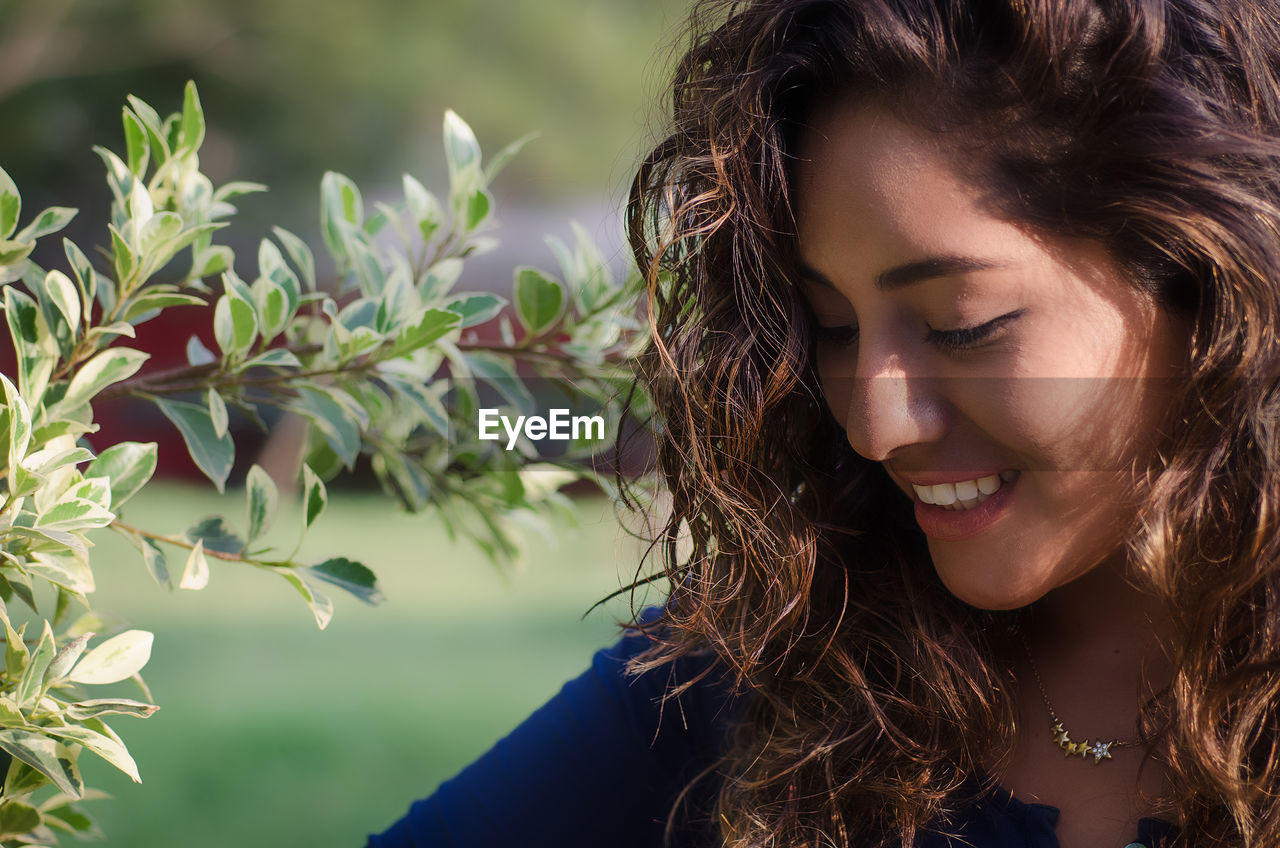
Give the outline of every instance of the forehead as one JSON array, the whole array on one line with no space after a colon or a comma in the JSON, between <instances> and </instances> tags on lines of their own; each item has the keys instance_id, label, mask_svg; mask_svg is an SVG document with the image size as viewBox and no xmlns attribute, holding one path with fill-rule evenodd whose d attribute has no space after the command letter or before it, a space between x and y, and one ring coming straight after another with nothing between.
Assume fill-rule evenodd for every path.
<instances>
[{"instance_id":1,"label":"forehead","mask_svg":"<svg viewBox=\"0 0 1280 848\"><path fill-rule=\"evenodd\" d=\"M834 259L828 255L838 248L845 256L851 248L875 267L886 267L921 253L991 252L1010 259L1034 249L1028 237L1015 225L996 216L987 194L962 172L967 155L955 136L908 124L883 107L846 97L817 104L797 138L793 185L801 253L808 264L819 267Z\"/></svg>"}]
</instances>

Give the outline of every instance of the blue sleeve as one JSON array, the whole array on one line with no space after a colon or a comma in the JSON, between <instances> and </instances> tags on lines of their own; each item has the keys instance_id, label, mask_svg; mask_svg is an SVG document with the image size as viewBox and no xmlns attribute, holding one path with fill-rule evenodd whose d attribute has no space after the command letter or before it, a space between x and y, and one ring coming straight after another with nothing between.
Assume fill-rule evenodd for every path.
<instances>
[{"instance_id":1,"label":"blue sleeve","mask_svg":"<svg viewBox=\"0 0 1280 848\"><path fill-rule=\"evenodd\" d=\"M648 638L636 633L595 654L591 667L457 776L441 784L433 795L412 805L407 815L382 834L371 836L365 848L480 848L519 845L523 848L660 848L666 820L679 792L717 757L725 743L726 711L733 707L718 686L715 672L662 707L658 700L671 684L690 679L711 664L706 657L686 657L637 677L623 675L625 661L648 646ZM704 845L715 830L705 814L714 796L714 781L703 779L687 805L688 813L672 842L678 846Z\"/></svg>"}]
</instances>

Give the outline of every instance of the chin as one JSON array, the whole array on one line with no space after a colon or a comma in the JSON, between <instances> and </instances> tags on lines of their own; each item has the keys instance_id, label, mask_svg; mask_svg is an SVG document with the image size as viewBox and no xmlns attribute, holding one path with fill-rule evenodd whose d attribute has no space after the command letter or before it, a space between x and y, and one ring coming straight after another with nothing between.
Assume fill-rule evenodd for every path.
<instances>
[{"instance_id":1,"label":"chin","mask_svg":"<svg viewBox=\"0 0 1280 848\"><path fill-rule=\"evenodd\" d=\"M1030 605L1045 595L1048 591L1033 587L1017 587L1013 581L989 573L976 580L972 570L961 574L946 568L936 568L938 575L949 592L963 602L973 607L989 611L1013 610Z\"/></svg>"}]
</instances>

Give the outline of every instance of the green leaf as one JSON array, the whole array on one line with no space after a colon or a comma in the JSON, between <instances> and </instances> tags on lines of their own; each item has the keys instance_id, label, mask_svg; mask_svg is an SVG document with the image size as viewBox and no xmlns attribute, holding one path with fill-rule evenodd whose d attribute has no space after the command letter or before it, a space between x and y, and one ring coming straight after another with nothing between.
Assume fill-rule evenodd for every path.
<instances>
[{"instance_id":1,"label":"green leaf","mask_svg":"<svg viewBox=\"0 0 1280 848\"><path fill-rule=\"evenodd\" d=\"M140 783L141 779L135 762L126 749L119 741L84 727L65 726L67 727L44 727L40 729L47 735L77 743L105 760L126 774L136 783Z\"/></svg>"},{"instance_id":2,"label":"green leaf","mask_svg":"<svg viewBox=\"0 0 1280 848\"><path fill-rule=\"evenodd\" d=\"M58 681L69 673L86 648L88 642L95 634L91 632L79 635L60 649L46 670L44 678L46 684L51 684Z\"/></svg>"},{"instance_id":3,"label":"green leaf","mask_svg":"<svg viewBox=\"0 0 1280 848\"><path fill-rule=\"evenodd\" d=\"M203 548L203 542L199 540L189 554L178 588L198 591L206 587L209 580L209 569Z\"/></svg>"},{"instance_id":4,"label":"green leaf","mask_svg":"<svg viewBox=\"0 0 1280 848\"><path fill-rule=\"evenodd\" d=\"M261 334L264 341L269 342L277 336L287 325L292 315L286 289L269 278L263 277L258 279L253 287L257 309L261 319Z\"/></svg>"},{"instance_id":5,"label":"green leaf","mask_svg":"<svg viewBox=\"0 0 1280 848\"><path fill-rule=\"evenodd\" d=\"M561 284L537 269L526 267L516 269L514 293L517 318L531 336L536 337L554 325L559 318L564 305L564 293Z\"/></svg>"},{"instance_id":6,"label":"green leaf","mask_svg":"<svg viewBox=\"0 0 1280 848\"><path fill-rule=\"evenodd\" d=\"M468 231L476 229L488 216L492 206L492 198L488 191L483 189L477 189L468 197L466 209L465 227Z\"/></svg>"},{"instance_id":7,"label":"green leaf","mask_svg":"<svg viewBox=\"0 0 1280 848\"><path fill-rule=\"evenodd\" d=\"M112 260L117 279L123 284L132 280L134 273L138 266L140 258L137 252L120 232L113 226L109 224L112 246Z\"/></svg>"},{"instance_id":8,"label":"green leaf","mask_svg":"<svg viewBox=\"0 0 1280 848\"><path fill-rule=\"evenodd\" d=\"M150 480L156 469L158 448L156 443L123 442L108 448L89 464L84 473L88 477L106 476L110 481L112 508L116 510L143 487Z\"/></svg>"},{"instance_id":9,"label":"green leaf","mask_svg":"<svg viewBox=\"0 0 1280 848\"><path fill-rule=\"evenodd\" d=\"M210 387L206 394L206 402L210 412L210 417L215 434L219 439L228 434L229 418L227 407L222 397L215 388Z\"/></svg>"},{"instance_id":10,"label":"green leaf","mask_svg":"<svg viewBox=\"0 0 1280 848\"><path fill-rule=\"evenodd\" d=\"M188 363L195 366L210 364L217 361L218 358L208 349L197 335L192 335L188 340L185 351Z\"/></svg>"},{"instance_id":11,"label":"green leaf","mask_svg":"<svg viewBox=\"0 0 1280 848\"><path fill-rule=\"evenodd\" d=\"M65 803L48 806L47 802L42 808L45 824L75 834L81 834L86 837L101 838L101 831L94 821L77 806L70 803Z\"/></svg>"},{"instance_id":12,"label":"green leaf","mask_svg":"<svg viewBox=\"0 0 1280 848\"><path fill-rule=\"evenodd\" d=\"M347 468L352 468L361 446L361 423L355 411L320 387L313 385L298 385L297 390L298 398L291 408L308 419L325 438L342 459Z\"/></svg>"},{"instance_id":13,"label":"green leaf","mask_svg":"<svg viewBox=\"0 0 1280 848\"><path fill-rule=\"evenodd\" d=\"M24 398L30 403L38 404L43 397L58 354L56 341L36 302L13 286L4 286L4 301L6 317L18 362L18 385Z\"/></svg>"},{"instance_id":14,"label":"green leaf","mask_svg":"<svg viewBox=\"0 0 1280 848\"><path fill-rule=\"evenodd\" d=\"M323 239L331 254L340 261L347 257L347 239L344 223L359 229L363 222L363 203L358 187L347 176L329 170L323 177L321 184L321 229Z\"/></svg>"},{"instance_id":15,"label":"green leaf","mask_svg":"<svg viewBox=\"0 0 1280 848\"><path fill-rule=\"evenodd\" d=\"M204 550L230 554L239 554L245 549L245 542L238 537L226 525L224 519L218 516L211 516L200 521L185 530L184 537L190 542L200 544Z\"/></svg>"},{"instance_id":16,"label":"green leaf","mask_svg":"<svg viewBox=\"0 0 1280 848\"><path fill-rule=\"evenodd\" d=\"M265 366L288 368L300 368L302 364L295 354L285 348L274 348L252 358L245 363L246 367Z\"/></svg>"},{"instance_id":17,"label":"green leaf","mask_svg":"<svg viewBox=\"0 0 1280 848\"><path fill-rule=\"evenodd\" d=\"M43 820L43 815L36 808L22 802L13 800L6 800L0 807L0 839L7 841L21 835L29 834L40 826ZM27 844L27 840L23 839L21 844Z\"/></svg>"},{"instance_id":18,"label":"green leaf","mask_svg":"<svg viewBox=\"0 0 1280 848\"><path fill-rule=\"evenodd\" d=\"M76 531L107 526L116 517L110 511L91 501L80 498L72 498L59 502L37 516L40 529L47 531L53 529Z\"/></svg>"},{"instance_id":19,"label":"green leaf","mask_svg":"<svg viewBox=\"0 0 1280 848\"><path fill-rule=\"evenodd\" d=\"M18 242L31 241L59 231L66 227L79 211L73 208L59 207L51 207L44 210L31 222L14 236L13 240Z\"/></svg>"},{"instance_id":20,"label":"green leaf","mask_svg":"<svg viewBox=\"0 0 1280 848\"><path fill-rule=\"evenodd\" d=\"M246 487L248 495L247 508L247 541L251 543L269 529L276 513L278 502L278 490L272 478L259 465L255 464L249 470L246 480Z\"/></svg>"},{"instance_id":21,"label":"green leaf","mask_svg":"<svg viewBox=\"0 0 1280 848\"><path fill-rule=\"evenodd\" d=\"M46 274L44 289L58 314L64 321L73 340L79 332L81 318L84 312L79 293L77 288L65 274L55 270Z\"/></svg>"},{"instance_id":22,"label":"green leaf","mask_svg":"<svg viewBox=\"0 0 1280 848\"><path fill-rule=\"evenodd\" d=\"M56 653L54 638L48 621L43 621L43 630L41 638L30 658L14 696L19 706L24 708L32 706L42 693L45 674Z\"/></svg>"},{"instance_id":23,"label":"green leaf","mask_svg":"<svg viewBox=\"0 0 1280 848\"><path fill-rule=\"evenodd\" d=\"M71 759L58 750L58 743L47 736L25 730L8 728L0 730L0 748L16 759L29 765L49 778L60 791L77 800L83 796L83 784Z\"/></svg>"},{"instance_id":24,"label":"green leaf","mask_svg":"<svg viewBox=\"0 0 1280 848\"><path fill-rule=\"evenodd\" d=\"M165 555L158 545L150 539L140 538L141 552L143 556L144 565L154 580L163 587L170 588L171 584Z\"/></svg>"},{"instance_id":25,"label":"green leaf","mask_svg":"<svg viewBox=\"0 0 1280 848\"><path fill-rule=\"evenodd\" d=\"M472 130L453 110L447 110L444 119L444 141L447 164L451 182L456 182L459 175L469 169L478 169L481 157L480 147Z\"/></svg>"},{"instance_id":26,"label":"green leaf","mask_svg":"<svg viewBox=\"0 0 1280 848\"><path fill-rule=\"evenodd\" d=\"M302 596L307 603L313 614L319 629L324 630L331 620L333 611L331 600L326 596L316 591L293 569L285 567L269 567L270 570L278 574L295 588Z\"/></svg>"},{"instance_id":27,"label":"green leaf","mask_svg":"<svg viewBox=\"0 0 1280 848\"><path fill-rule=\"evenodd\" d=\"M103 642L83 656L67 678L72 682L94 685L115 683L129 678L138 673L149 660L153 642L153 633L141 630L129 630Z\"/></svg>"},{"instance_id":28,"label":"green leaf","mask_svg":"<svg viewBox=\"0 0 1280 848\"><path fill-rule=\"evenodd\" d=\"M403 189L407 208L424 242L429 242L443 220L443 211L437 198L417 180L405 173L402 178Z\"/></svg>"},{"instance_id":29,"label":"green leaf","mask_svg":"<svg viewBox=\"0 0 1280 848\"><path fill-rule=\"evenodd\" d=\"M0 266L6 269L0 276L0 282L8 282L22 278L29 269L29 265L25 261L35 246L35 242L23 242L0 240Z\"/></svg>"},{"instance_id":30,"label":"green leaf","mask_svg":"<svg viewBox=\"0 0 1280 848\"><path fill-rule=\"evenodd\" d=\"M21 198L18 188L7 172L0 168L0 238L8 239L16 228L21 208Z\"/></svg>"},{"instance_id":31,"label":"green leaf","mask_svg":"<svg viewBox=\"0 0 1280 848\"><path fill-rule=\"evenodd\" d=\"M133 112L125 106L122 110L122 118L126 144L126 156L129 169L138 179L144 178L149 160L149 147L146 128Z\"/></svg>"},{"instance_id":32,"label":"green leaf","mask_svg":"<svg viewBox=\"0 0 1280 848\"><path fill-rule=\"evenodd\" d=\"M226 245L212 245L198 252L193 258L193 267L189 276L194 279L202 279L223 273L232 267L234 263L234 251Z\"/></svg>"},{"instance_id":33,"label":"green leaf","mask_svg":"<svg viewBox=\"0 0 1280 848\"><path fill-rule=\"evenodd\" d=\"M146 718L153 714L160 708L156 705L129 699L94 699L73 703L66 708L65 713L70 719L81 720L111 714L129 715L141 718Z\"/></svg>"},{"instance_id":34,"label":"green leaf","mask_svg":"<svg viewBox=\"0 0 1280 848\"><path fill-rule=\"evenodd\" d=\"M185 88L180 137L184 146L193 151L198 150L203 142L205 133L205 121L198 94L194 81L188 81Z\"/></svg>"},{"instance_id":35,"label":"green leaf","mask_svg":"<svg viewBox=\"0 0 1280 848\"><path fill-rule=\"evenodd\" d=\"M438 433L446 439L450 438L450 423L448 414L434 388L412 381L383 375L384 382L399 394L408 400L421 411L428 422Z\"/></svg>"},{"instance_id":36,"label":"green leaf","mask_svg":"<svg viewBox=\"0 0 1280 848\"><path fill-rule=\"evenodd\" d=\"M60 408L70 411L90 401L106 387L131 377L149 357L147 353L127 348L110 348L99 353L83 365L74 375L60 404Z\"/></svg>"},{"instance_id":37,"label":"green leaf","mask_svg":"<svg viewBox=\"0 0 1280 848\"><path fill-rule=\"evenodd\" d=\"M385 597L378 587L376 577L372 571L362 564L342 557L329 559L308 569L313 576L343 589L368 604L379 604Z\"/></svg>"},{"instance_id":38,"label":"green leaf","mask_svg":"<svg viewBox=\"0 0 1280 848\"><path fill-rule=\"evenodd\" d=\"M79 291L84 310L83 316L85 321L90 320L93 301L96 297L97 275L88 259L78 246L68 239L64 239L63 244L65 253Z\"/></svg>"},{"instance_id":39,"label":"green leaf","mask_svg":"<svg viewBox=\"0 0 1280 848\"><path fill-rule=\"evenodd\" d=\"M449 257L434 264L428 271L420 286L420 293L423 300L428 301L436 297L443 297L456 283L460 276L464 266L462 260L456 257Z\"/></svg>"},{"instance_id":40,"label":"green leaf","mask_svg":"<svg viewBox=\"0 0 1280 848\"><path fill-rule=\"evenodd\" d=\"M126 98L129 105L147 130L150 146L157 165L161 164L169 158L170 150L159 114L150 105L133 95L128 95Z\"/></svg>"},{"instance_id":41,"label":"green leaf","mask_svg":"<svg viewBox=\"0 0 1280 848\"><path fill-rule=\"evenodd\" d=\"M29 407L19 391L6 376L0 373L0 381L5 397L5 414L8 426L8 464L11 469L16 467L26 455L32 432L32 422Z\"/></svg>"},{"instance_id":42,"label":"green leaf","mask_svg":"<svg viewBox=\"0 0 1280 848\"><path fill-rule=\"evenodd\" d=\"M248 351L257 335L257 318L254 307L250 301L234 295L229 291L219 299L215 308L214 328L216 340L224 355L231 356Z\"/></svg>"},{"instance_id":43,"label":"green leaf","mask_svg":"<svg viewBox=\"0 0 1280 848\"><path fill-rule=\"evenodd\" d=\"M529 142L539 137L539 132L531 132L517 139L504 147L494 155L484 169L484 182L487 186Z\"/></svg>"},{"instance_id":44,"label":"green leaf","mask_svg":"<svg viewBox=\"0 0 1280 848\"><path fill-rule=\"evenodd\" d=\"M234 444L228 432L220 436L216 432L210 411L204 406L185 402L157 398L155 402L162 412L179 430L194 462L215 485L219 492L223 492L234 461Z\"/></svg>"},{"instance_id":45,"label":"green leaf","mask_svg":"<svg viewBox=\"0 0 1280 848\"><path fill-rule=\"evenodd\" d=\"M444 309L448 311L458 313L462 319L459 327L466 328L482 324L496 316L507 303L506 299L495 294L481 293L465 295L448 302Z\"/></svg>"},{"instance_id":46,"label":"green leaf","mask_svg":"<svg viewBox=\"0 0 1280 848\"><path fill-rule=\"evenodd\" d=\"M390 352L391 356L402 356L439 340L460 327L462 317L456 312L433 308L425 310L418 322L400 330Z\"/></svg>"},{"instance_id":47,"label":"green leaf","mask_svg":"<svg viewBox=\"0 0 1280 848\"><path fill-rule=\"evenodd\" d=\"M15 701L8 697L0 695L0 722L2 722L7 726L23 726L28 723L26 718Z\"/></svg>"},{"instance_id":48,"label":"green leaf","mask_svg":"<svg viewBox=\"0 0 1280 848\"><path fill-rule=\"evenodd\" d=\"M23 624L20 630L15 632L6 616L3 621L6 633L6 645L5 668L7 677L12 680L21 679L29 659L29 652L24 642L25 624Z\"/></svg>"},{"instance_id":49,"label":"green leaf","mask_svg":"<svg viewBox=\"0 0 1280 848\"><path fill-rule=\"evenodd\" d=\"M289 255L294 264L300 272L308 290L312 292L316 291L316 277L314 256L311 250L302 239L289 231L277 226L273 227L273 231Z\"/></svg>"},{"instance_id":50,"label":"green leaf","mask_svg":"<svg viewBox=\"0 0 1280 848\"><path fill-rule=\"evenodd\" d=\"M148 312L156 311L175 306L203 306L207 305L205 300L197 295L175 292L144 292L132 301L123 314L123 320L139 323L136 319Z\"/></svg>"},{"instance_id":51,"label":"green leaf","mask_svg":"<svg viewBox=\"0 0 1280 848\"><path fill-rule=\"evenodd\" d=\"M327 504L327 491L324 483L305 462L303 466L304 488L304 530L310 528L323 512Z\"/></svg>"}]
</instances>

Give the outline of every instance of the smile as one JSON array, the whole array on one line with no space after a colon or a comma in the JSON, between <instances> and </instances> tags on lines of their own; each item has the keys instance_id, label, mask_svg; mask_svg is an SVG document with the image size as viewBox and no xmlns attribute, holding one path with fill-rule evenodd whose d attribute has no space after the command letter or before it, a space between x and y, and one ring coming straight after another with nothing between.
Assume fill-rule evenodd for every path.
<instances>
[{"instance_id":1,"label":"smile","mask_svg":"<svg viewBox=\"0 0 1280 848\"><path fill-rule=\"evenodd\" d=\"M1020 472L1014 470L1007 470L999 473L964 481L926 485L911 484L916 496L924 504L934 505L953 511L964 511L974 508L996 493L1004 483L1014 481Z\"/></svg>"}]
</instances>

